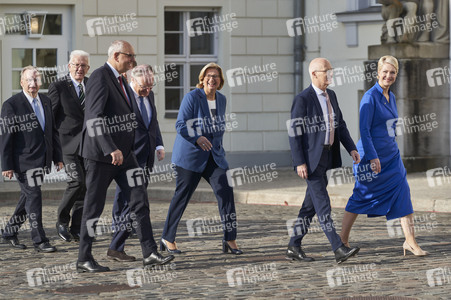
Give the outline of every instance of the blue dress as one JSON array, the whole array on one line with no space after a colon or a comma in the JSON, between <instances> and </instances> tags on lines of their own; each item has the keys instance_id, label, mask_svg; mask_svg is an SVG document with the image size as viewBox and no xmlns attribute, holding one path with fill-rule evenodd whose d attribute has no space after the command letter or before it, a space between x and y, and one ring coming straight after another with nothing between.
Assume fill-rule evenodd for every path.
<instances>
[{"instance_id":1,"label":"blue dress","mask_svg":"<svg viewBox=\"0 0 451 300\"><path fill-rule=\"evenodd\" d=\"M360 106L360 130L361 138L358 142L357 148L362 160L359 164L354 165L355 186L345 210L352 213L365 214L369 217L386 216L387 220L399 218L413 213L413 209L410 194L410 189L406 177L406 173L395 138L398 116L394 94L390 91L389 103L385 97L382 89L377 82L363 97ZM381 165L381 173L375 174L370 167L370 160L379 158Z\"/></svg>"}]
</instances>

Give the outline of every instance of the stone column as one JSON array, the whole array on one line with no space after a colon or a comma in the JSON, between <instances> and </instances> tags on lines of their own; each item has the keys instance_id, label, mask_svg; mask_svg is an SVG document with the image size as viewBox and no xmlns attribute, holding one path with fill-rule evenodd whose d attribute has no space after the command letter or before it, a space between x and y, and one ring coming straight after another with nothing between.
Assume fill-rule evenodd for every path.
<instances>
[{"instance_id":1,"label":"stone column","mask_svg":"<svg viewBox=\"0 0 451 300\"><path fill-rule=\"evenodd\" d=\"M374 72L369 66L377 66L377 62L380 57L386 55L391 55L397 58L399 63L399 73L396 81L391 90L395 94L399 117L397 129L398 134L397 139L403 161L408 172L418 172L439 167L449 166L451 161L450 156L450 55L449 44L429 43L418 43L414 44L404 43L374 45L368 47L368 56L369 60L365 62L367 72ZM373 78L372 82L365 82L365 91L374 85L377 79Z\"/></svg>"}]
</instances>

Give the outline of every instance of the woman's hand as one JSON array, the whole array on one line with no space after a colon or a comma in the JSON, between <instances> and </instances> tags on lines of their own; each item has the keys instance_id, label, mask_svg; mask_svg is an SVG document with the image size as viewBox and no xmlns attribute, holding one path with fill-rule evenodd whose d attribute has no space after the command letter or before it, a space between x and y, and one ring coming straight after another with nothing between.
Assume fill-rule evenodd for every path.
<instances>
[{"instance_id":1,"label":"woman's hand","mask_svg":"<svg viewBox=\"0 0 451 300\"><path fill-rule=\"evenodd\" d=\"M370 166L373 172L377 174L381 172L381 167L380 160L377 158L370 160Z\"/></svg>"},{"instance_id":2,"label":"woman's hand","mask_svg":"<svg viewBox=\"0 0 451 300\"><path fill-rule=\"evenodd\" d=\"M204 136L200 136L197 140L196 143L200 146L203 151L207 151L211 150L212 146L211 142L205 137Z\"/></svg>"}]
</instances>

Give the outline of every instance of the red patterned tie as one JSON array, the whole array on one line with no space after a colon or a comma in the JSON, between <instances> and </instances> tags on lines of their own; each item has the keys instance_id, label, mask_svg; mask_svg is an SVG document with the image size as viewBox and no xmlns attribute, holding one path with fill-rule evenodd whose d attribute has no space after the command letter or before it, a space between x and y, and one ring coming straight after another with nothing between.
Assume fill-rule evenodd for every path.
<instances>
[{"instance_id":1,"label":"red patterned tie","mask_svg":"<svg viewBox=\"0 0 451 300\"><path fill-rule=\"evenodd\" d=\"M123 83L122 76L118 76L118 79L122 90L125 96L127 102L130 107L130 103L124 88Z\"/></svg>"}]
</instances>

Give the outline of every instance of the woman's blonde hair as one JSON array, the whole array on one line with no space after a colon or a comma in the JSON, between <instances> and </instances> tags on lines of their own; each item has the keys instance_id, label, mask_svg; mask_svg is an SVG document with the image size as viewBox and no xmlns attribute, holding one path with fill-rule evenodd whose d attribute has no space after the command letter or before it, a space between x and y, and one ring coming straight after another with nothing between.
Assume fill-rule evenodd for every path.
<instances>
[{"instance_id":1,"label":"woman's blonde hair","mask_svg":"<svg viewBox=\"0 0 451 300\"><path fill-rule=\"evenodd\" d=\"M199 77L199 83L195 86L198 88L204 88L203 81L205 77L205 72L206 74L207 69L211 68L215 69L219 72L220 80L220 84L218 88L218 90L221 90L225 82L222 69L218 64L211 62L204 66L200 72Z\"/></svg>"},{"instance_id":2,"label":"woman's blonde hair","mask_svg":"<svg viewBox=\"0 0 451 300\"><path fill-rule=\"evenodd\" d=\"M394 57L390 55L385 55L380 58L378 62L378 67L377 71L379 72L382 67L383 67L384 63L388 63L394 66L396 70L396 73L398 73L399 68L398 64L398 60Z\"/></svg>"}]
</instances>

